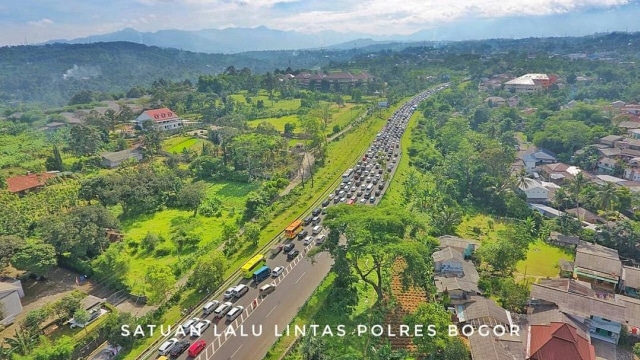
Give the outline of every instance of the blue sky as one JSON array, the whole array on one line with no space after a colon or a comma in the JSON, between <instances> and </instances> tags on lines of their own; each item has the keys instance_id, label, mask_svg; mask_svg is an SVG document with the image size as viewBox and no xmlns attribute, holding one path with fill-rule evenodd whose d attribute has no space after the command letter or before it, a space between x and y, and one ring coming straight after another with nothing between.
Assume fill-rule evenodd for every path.
<instances>
[{"instance_id":1,"label":"blue sky","mask_svg":"<svg viewBox=\"0 0 640 360\"><path fill-rule=\"evenodd\" d=\"M491 19L516 16L538 16L579 13L589 11L605 11L623 6L638 9L638 0L369 0L3 0L0 4L0 45L34 43L55 39L69 39L116 31L129 26L140 31L154 31L166 29L198 30L208 28L245 27L265 26L276 29L309 32L332 30L340 32L379 35L407 34L441 25L469 19ZM610 30L624 30L637 26L635 21L631 24L621 24L613 21Z\"/></svg>"}]
</instances>

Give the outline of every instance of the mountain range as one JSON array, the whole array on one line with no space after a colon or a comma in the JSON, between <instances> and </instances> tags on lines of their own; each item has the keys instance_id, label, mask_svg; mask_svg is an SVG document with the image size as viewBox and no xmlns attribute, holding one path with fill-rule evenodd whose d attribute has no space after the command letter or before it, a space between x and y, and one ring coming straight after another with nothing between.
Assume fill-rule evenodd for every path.
<instances>
[{"instance_id":1,"label":"mountain range","mask_svg":"<svg viewBox=\"0 0 640 360\"><path fill-rule=\"evenodd\" d=\"M342 33L334 31L324 31L310 34L296 31L287 31L271 29L263 26L252 28L207 29L191 31L185 30L161 30L154 32L141 32L131 28L126 28L116 32L67 40L50 40L45 44L58 43L76 44L104 42L124 41L164 48L171 48L204 53L238 53L252 51L315 49L345 50L375 45L382 45L401 42L432 42L508 38L549 37L580 36L597 32L624 31L640 31L640 23L635 20L640 17L640 6L622 6L606 10L599 9L573 13L542 16L521 16L490 19L465 19L422 30L406 35L376 35L361 33Z\"/></svg>"}]
</instances>

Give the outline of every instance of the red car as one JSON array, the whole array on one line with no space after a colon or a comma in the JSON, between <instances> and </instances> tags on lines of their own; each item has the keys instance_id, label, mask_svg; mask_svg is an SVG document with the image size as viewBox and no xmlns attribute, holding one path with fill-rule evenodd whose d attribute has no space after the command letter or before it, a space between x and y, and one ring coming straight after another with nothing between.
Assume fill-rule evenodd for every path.
<instances>
[{"instance_id":1,"label":"red car","mask_svg":"<svg viewBox=\"0 0 640 360\"><path fill-rule=\"evenodd\" d=\"M354 199L350 199L345 203L348 205L353 205L355 203Z\"/></svg>"},{"instance_id":2,"label":"red car","mask_svg":"<svg viewBox=\"0 0 640 360\"><path fill-rule=\"evenodd\" d=\"M188 349L188 356L193 357L195 357L204 350L206 346L206 342L203 340L198 340L192 344Z\"/></svg>"}]
</instances>

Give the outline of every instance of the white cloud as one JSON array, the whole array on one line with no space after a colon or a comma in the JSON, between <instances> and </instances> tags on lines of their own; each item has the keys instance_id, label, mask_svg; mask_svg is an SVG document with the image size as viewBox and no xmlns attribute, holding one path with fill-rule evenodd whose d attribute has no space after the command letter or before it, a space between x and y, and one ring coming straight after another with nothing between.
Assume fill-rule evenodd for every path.
<instances>
[{"instance_id":1,"label":"white cloud","mask_svg":"<svg viewBox=\"0 0 640 360\"><path fill-rule=\"evenodd\" d=\"M28 24L34 26L42 27L53 24L54 23L52 20L45 18L42 19L37 21L29 21Z\"/></svg>"}]
</instances>

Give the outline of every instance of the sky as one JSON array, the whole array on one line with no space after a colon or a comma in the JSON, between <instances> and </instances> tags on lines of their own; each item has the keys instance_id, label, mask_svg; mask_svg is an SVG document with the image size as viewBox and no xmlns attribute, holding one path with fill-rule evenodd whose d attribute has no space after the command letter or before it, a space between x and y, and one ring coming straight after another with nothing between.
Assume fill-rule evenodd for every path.
<instances>
[{"instance_id":1,"label":"sky","mask_svg":"<svg viewBox=\"0 0 640 360\"><path fill-rule=\"evenodd\" d=\"M639 0L19 0L0 0L0 45L32 44L55 39L71 39L117 31L127 27L146 32L169 29L191 30L265 26L273 29L288 30L310 33L326 30L348 33L379 35L404 35L446 24L481 19L497 19L516 16L526 16L531 17L600 11L604 12L622 7L632 7L636 10L640 9ZM614 20L610 30L627 30L632 24L616 24Z\"/></svg>"}]
</instances>

